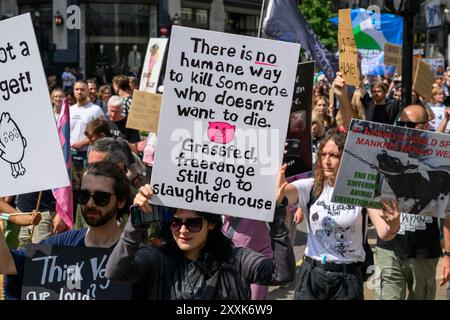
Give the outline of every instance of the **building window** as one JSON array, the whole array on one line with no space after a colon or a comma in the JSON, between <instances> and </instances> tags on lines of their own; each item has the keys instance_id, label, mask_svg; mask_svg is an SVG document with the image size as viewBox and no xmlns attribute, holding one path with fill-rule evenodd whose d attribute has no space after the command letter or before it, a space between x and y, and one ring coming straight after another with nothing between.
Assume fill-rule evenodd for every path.
<instances>
[{"instance_id":1,"label":"building window","mask_svg":"<svg viewBox=\"0 0 450 320\"><path fill-rule=\"evenodd\" d=\"M185 26L203 29L209 29L209 11L205 9L183 7L182 10L181 14L182 22L183 26Z\"/></svg>"},{"instance_id":2,"label":"building window","mask_svg":"<svg viewBox=\"0 0 450 320\"><path fill-rule=\"evenodd\" d=\"M149 18L149 5L141 4L88 4L87 9L87 22L86 35L89 36L141 36L148 36L150 27Z\"/></svg>"},{"instance_id":3,"label":"building window","mask_svg":"<svg viewBox=\"0 0 450 320\"><path fill-rule=\"evenodd\" d=\"M45 71L48 72L52 67L52 58L53 56L51 52L54 50L53 45L53 37L52 30L53 26L52 7L52 3L43 3L45 4L27 5L23 5L19 6L19 13L22 14L30 12L31 17L36 36L37 41L40 51Z\"/></svg>"},{"instance_id":4,"label":"building window","mask_svg":"<svg viewBox=\"0 0 450 320\"><path fill-rule=\"evenodd\" d=\"M227 12L226 28L225 31L230 33L246 35L253 36L257 36L258 32L259 16L255 15L244 15L236 13L231 12Z\"/></svg>"},{"instance_id":5,"label":"building window","mask_svg":"<svg viewBox=\"0 0 450 320\"><path fill-rule=\"evenodd\" d=\"M130 71L130 60L129 56L131 51L136 56L138 61L143 62L149 38L157 35L157 5L141 4L99 3L86 3L86 74L88 78L96 77L99 84L110 83L114 75L121 74L128 74ZM136 45L137 51L132 50Z\"/></svg>"}]
</instances>

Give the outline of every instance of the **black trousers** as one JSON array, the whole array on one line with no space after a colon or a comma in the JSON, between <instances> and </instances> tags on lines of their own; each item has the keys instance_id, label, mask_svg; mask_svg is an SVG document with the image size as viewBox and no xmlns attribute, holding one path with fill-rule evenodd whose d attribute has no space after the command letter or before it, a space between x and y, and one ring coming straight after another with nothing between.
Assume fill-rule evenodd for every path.
<instances>
[{"instance_id":1,"label":"black trousers","mask_svg":"<svg viewBox=\"0 0 450 320\"><path fill-rule=\"evenodd\" d=\"M300 267L295 286L294 300L363 300L363 282L362 273L360 269L353 273L347 273L332 271L328 271L307 261L304 260Z\"/></svg>"}]
</instances>

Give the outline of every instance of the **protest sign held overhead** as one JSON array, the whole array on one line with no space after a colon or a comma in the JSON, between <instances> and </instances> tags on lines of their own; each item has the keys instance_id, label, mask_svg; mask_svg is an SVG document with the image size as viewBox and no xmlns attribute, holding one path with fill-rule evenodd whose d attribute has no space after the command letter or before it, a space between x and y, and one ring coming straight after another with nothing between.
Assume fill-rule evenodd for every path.
<instances>
[{"instance_id":1,"label":"protest sign held overhead","mask_svg":"<svg viewBox=\"0 0 450 320\"><path fill-rule=\"evenodd\" d=\"M33 245L29 248L25 263L25 269L22 293L22 300L124 300L131 299L131 284L115 283L106 278L106 265L112 249L77 247L56 246L40 245Z\"/></svg>"},{"instance_id":2,"label":"protest sign held overhead","mask_svg":"<svg viewBox=\"0 0 450 320\"><path fill-rule=\"evenodd\" d=\"M340 9L339 12L338 41L339 41L339 69L342 73L345 80L348 85L359 86L360 78L360 73L357 60L357 50L355 41L352 29L350 14L350 9Z\"/></svg>"},{"instance_id":3,"label":"protest sign held overhead","mask_svg":"<svg viewBox=\"0 0 450 320\"><path fill-rule=\"evenodd\" d=\"M398 45L395 44L385 43L384 48L384 63L387 65L395 66L396 68L396 72L401 75L402 69L402 47Z\"/></svg>"},{"instance_id":4,"label":"protest sign held overhead","mask_svg":"<svg viewBox=\"0 0 450 320\"><path fill-rule=\"evenodd\" d=\"M448 150L450 143L448 135L439 133L394 126L359 120L353 120L349 132L345 146L332 198L333 202L348 204L372 208L381 208L381 199L394 199L398 200L400 212L415 214L431 215L439 217L445 217L450 193L450 154Z\"/></svg>"},{"instance_id":5,"label":"protest sign held overhead","mask_svg":"<svg viewBox=\"0 0 450 320\"><path fill-rule=\"evenodd\" d=\"M278 172L280 167L291 105L300 46L296 44L175 26L171 35L171 44L168 57L158 133L158 147L152 173L152 185L155 195L151 202L169 206L244 217L271 222L273 218Z\"/></svg>"},{"instance_id":6,"label":"protest sign held overhead","mask_svg":"<svg viewBox=\"0 0 450 320\"><path fill-rule=\"evenodd\" d=\"M138 90L134 90L132 102L127 120L126 127L129 128L151 132L157 132L160 111L161 103L161 95Z\"/></svg>"},{"instance_id":7,"label":"protest sign held overhead","mask_svg":"<svg viewBox=\"0 0 450 320\"><path fill-rule=\"evenodd\" d=\"M298 64L292 103L291 111L286 139L287 147L287 154L284 155L283 163L287 163L287 167L285 176L294 179L298 175L312 170L311 130L311 122L312 100L314 76L314 62L306 62Z\"/></svg>"},{"instance_id":8,"label":"protest sign held overhead","mask_svg":"<svg viewBox=\"0 0 450 320\"><path fill-rule=\"evenodd\" d=\"M414 72L413 78L413 90L423 97L430 98L432 93L433 86L435 79L434 75L429 64L425 62L421 59L418 60L414 59L414 67L413 74Z\"/></svg>"},{"instance_id":9,"label":"protest sign held overhead","mask_svg":"<svg viewBox=\"0 0 450 320\"><path fill-rule=\"evenodd\" d=\"M162 65L164 60L168 39L164 38L150 38L147 49L141 76L139 90L148 92L153 93L157 92L159 78Z\"/></svg>"},{"instance_id":10,"label":"protest sign held overhead","mask_svg":"<svg viewBox=\"0 0 450 320\"><path fill-rule=\"evenodd\" d=\"M25 14L0 22L0 175L2 179L0 186L0 196L19 194L66 186L70 184L60 143L48 91L46 78L43 69L30 14Z\"/></svg>"}]
</instances>

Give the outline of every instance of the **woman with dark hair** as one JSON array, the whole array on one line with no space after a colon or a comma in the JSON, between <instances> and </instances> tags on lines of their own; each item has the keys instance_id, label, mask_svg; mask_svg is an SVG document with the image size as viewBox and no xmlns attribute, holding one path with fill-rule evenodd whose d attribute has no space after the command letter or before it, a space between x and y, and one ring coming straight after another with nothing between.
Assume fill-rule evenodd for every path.
<instances>
[{"instance_id":1,"label":"woman with dark hair","mask_svg":"<svg viewBox=\"0 0 450 320\"><path fill-rule=\"evenodd\" d=\"M328 131L321 141L318 152L314 178L294 181L286 186L285 191L289 203L296 204L304 212L307 223L308 235L304 259L300 268L295 288L294 299L302 300L357 299L363 299L363 275L362 264L365 260L364 239L363 225L367 224L362 214L363 208L350 205L332 203L331 199L346 138L345 134L337 130L333 129ZM367 210L379 237L386 241L393 239L400 227L400 213L397 207L397 203L393 201L388 202L382 201L384 210L371 209Z\"/></svg>"},{"instance_id":2,"label":"woman with dark hair","mask_svg":"<svg viewBox=\"0 0 450 320\"><path fill-rule=\"evenodd\" d=\"M278 193L274 221L270 224L272 245L274 249L273 258L269 258L248 248L235 248L230 240L222 232L222 219L220 215L183 209L175 209L170 224L172 238L159 248L140 245L146 233L146 227L134 227L129 221L107 264L107 278L123 282L145 282L148 286L147 299L170 299L183 300L200 299L204 300L217 299L250 299L250 283L256 283L266 285L275 285L292 281L295 275L295 259L286 226L284 222L287 200L282 201L281 190L285 188L286 183L282 183ZM152 213L152 207L148 201L154 194L149 184L141 187L134 201L144 213Z\"/></svg>"}]
</instances>

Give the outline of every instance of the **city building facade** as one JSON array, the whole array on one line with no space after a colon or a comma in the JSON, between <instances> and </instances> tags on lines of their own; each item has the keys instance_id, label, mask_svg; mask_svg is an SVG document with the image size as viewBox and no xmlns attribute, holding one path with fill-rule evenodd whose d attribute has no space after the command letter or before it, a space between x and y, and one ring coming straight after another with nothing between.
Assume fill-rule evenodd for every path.
<instances>
[{"instance_id":1,"label":"city building facade","mask_svg":"<svg viewBox=\"0 0 450 320\"><path fill-rule=\"evenodd\" d=\"M104 78L109 82L114 74L128 74L131 54L134 46L143 59L149 38L154 37L169 37L171 25L178 24L185 26L253 36L257 35L261 12L262 0L200 0L192 1L170 0L25 0L0 0L0 18L5 19L19 14L30 13L34 25L44 67L46 73L60 75L66 66L74 68L80 77L87 78L93 77Z\"/></svg>"}]
</instances>

